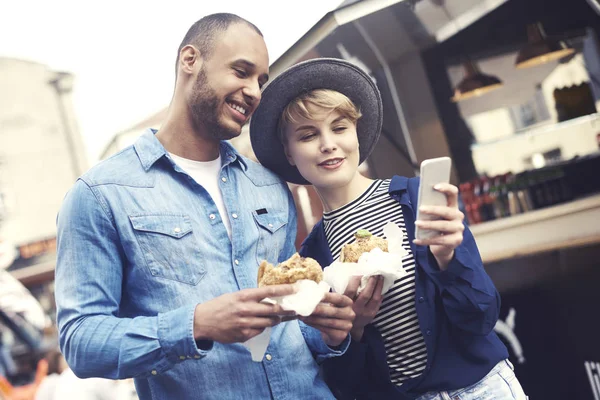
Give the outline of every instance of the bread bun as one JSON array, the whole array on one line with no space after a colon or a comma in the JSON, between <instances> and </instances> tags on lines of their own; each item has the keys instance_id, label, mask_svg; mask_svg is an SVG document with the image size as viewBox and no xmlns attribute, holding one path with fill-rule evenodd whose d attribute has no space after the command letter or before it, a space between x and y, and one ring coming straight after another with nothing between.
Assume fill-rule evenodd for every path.
<instances>
[{"instance_id":1,"label":"bread bun","mask_svg":"<svg viewBox=\"0 0 600 400\"><path fill-rule=\"evenodd\" d=\"M294 283L299 280L305 279L312 280L319 284L323 277L323 272L321 267L317 261L308 257L302 257L296 252L292 257L276 266L274 266L265 260L260 264L258 272L258 286L260 287L269 285L288 284Z\"/></svg>"},{"instance_id":2,"label":"bread bun","mask_svg":"<svg viewBox=\"0 0 600 400\"><path fill-rule=\"evenodd\" d=\"M368 230L360 229L355 234L356 242L349 244L345 244L342 248L339 259L340 262L356 263L362 254L370 251L375 248L380 248L383 252L388 252L388 240L372 235Z\"/></svg>"}]
</instances>

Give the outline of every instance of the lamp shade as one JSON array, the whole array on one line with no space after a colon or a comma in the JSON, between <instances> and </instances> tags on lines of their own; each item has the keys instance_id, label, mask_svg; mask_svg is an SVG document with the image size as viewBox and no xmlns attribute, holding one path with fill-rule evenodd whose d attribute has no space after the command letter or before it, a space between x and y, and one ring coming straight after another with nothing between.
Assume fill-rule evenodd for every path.
<instances>
[{"instance_id":1,"label":"lamp shade","mask_svg":"<svg viewBox=\"0 0 600 400\"><path fill-rule=\"evenodd\" d=\"M498 78L494 76L481 73L475 63L469 60L463 63L463 66L465 70L465 76L461 82L456 86L453 97L450 99L454 102L460 101L474 97L477 97L502 86L502 81Z\"/></svg>"},{"instance_id":2,"label":"lamp shade","mask_svg":"<svg viewBox=\"0 0 600 400\"><path fill-rule=\"evenodd\" d=\"M526 68L539 65L571 55L576 51L572 48L569 48L564 42L547 38L542 27L541 23L529 24L527 28L528 38L528 42L519 52L515 64L516 68Z\"/></svg>"}]
</instances>

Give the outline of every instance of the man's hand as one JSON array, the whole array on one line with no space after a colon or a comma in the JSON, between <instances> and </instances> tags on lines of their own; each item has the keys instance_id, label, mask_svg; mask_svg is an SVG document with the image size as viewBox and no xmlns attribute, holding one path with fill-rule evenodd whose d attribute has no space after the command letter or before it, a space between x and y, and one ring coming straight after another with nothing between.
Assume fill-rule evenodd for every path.
<instances>
[{"instance_id":1,"label":"man's hand","mask_svg":"<svg viewBox=\"0 0 600 400\"><path fill-rule=\"evenodd\" d=\"M347 336L352 327L352 323L355 317L355 313L352 309L352 300L347 296L336 293L326 293L322 301L310 316L298 318L308 325L317 329L321 332L324 342L331 347L339 346Z\"/></svg>"},{"instance_id":2,"label":"man's hand","mask_svg":"<svg viewBox=\"0 0 600 400\"><path fill-rule=\"evenodd\" d=\"M238 292L226 294L196 306L194 317L194 339L199 340L210 340L222 343L230 343L243 342L259 334L267 327L275 326L283 320L290 320L295 316L295 312L283 310L279 305L259 303L264 299L292 294L296 291L293 285L275 285L252 289L246 289Z\"/></svg>"},{"instance_id":3,"label":"man's hand","mask_svg":"<svg viewBox=\"0 0 600 400\"><path fill-rule=\"evenodd\" d=\"M419 211L425 214L434 215L442 218L435 221L427 221L417 220L416 223L420 228L442 232L442 234L433 238L420 240L415 238L414 243L418 245L428 246L432 254L435 258L441 270L446 270L450 261L453 257L455 248L459 246L463 240L464 224L463 226L464 215L458 208L458 188L450 184L443 183L435 186L433 188L445 194L447 199L447 206L422 206Z\"/></svg>"},{"instance_id":4,"label":"man's hand","mask_svg":"<svg viewBox=\"0 0 600 400\"><path fill-rule=\"evenodd\" d=\"M352 276L349 281L344 295L354 300L353 306L353 310L356 315L350 333L353 339L357 341L361 341L364 331L364 327L371 322L379 310L383 297L381 293L384 281L383 276L374 276L370 277L365 287L357 297L358 289L362 276Z\"/></svg>"}]
</instances>

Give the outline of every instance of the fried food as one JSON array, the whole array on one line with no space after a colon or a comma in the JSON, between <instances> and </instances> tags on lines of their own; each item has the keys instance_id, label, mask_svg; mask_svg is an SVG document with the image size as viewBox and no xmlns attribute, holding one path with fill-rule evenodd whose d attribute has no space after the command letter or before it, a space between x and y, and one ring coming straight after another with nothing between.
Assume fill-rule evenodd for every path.
<instances>
[{"instance_id":1,"label":"fried food","mask_svg":"<svg viewBox=\"0 0 600 400\"><path fill-rule=\"evenodd\" d=\"M312 280L319 284L323 277L323 272L321 267L317 261L309 257L302 257L296 252L292 257L276 266L274 266L265 260L260 264L258 272L258 287L270 285L287 284L295 283L296 281L305 279Z\"/></svg>"},{"instance_id":2,"label":"fried food","mask_svg":"<svg viewBox=\"0 0 600 400\"><path fill-rule=\"evenodd\" d=\"M356 241L350 244L345 244L342 248L339 259L342 262L351 262L356 263L362 254L366 252L369 252L373 249L379 247L383 252L388 252L388 242L387 240L373 235L367 230L362 229L357 231L355 235Z\"/></svg>"}]
</instances>

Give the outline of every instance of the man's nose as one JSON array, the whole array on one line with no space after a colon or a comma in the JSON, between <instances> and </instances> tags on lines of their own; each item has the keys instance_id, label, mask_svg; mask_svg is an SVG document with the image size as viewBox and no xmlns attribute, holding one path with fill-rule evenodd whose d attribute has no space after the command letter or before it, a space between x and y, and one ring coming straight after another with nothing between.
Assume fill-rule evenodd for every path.
<instances>
[{"instance_id":1,"label":"man's nose","mask_svg":"<svg viewBox=\"0 0 600 400\"><path fill-rule=\"evenodd\" d=\"M261 99L261 89L259 84L256 80L254 82L244 87L243 92L244 96L246 97L246 101L254 103L258 103Z\"/></svg>"}]
</instances>

